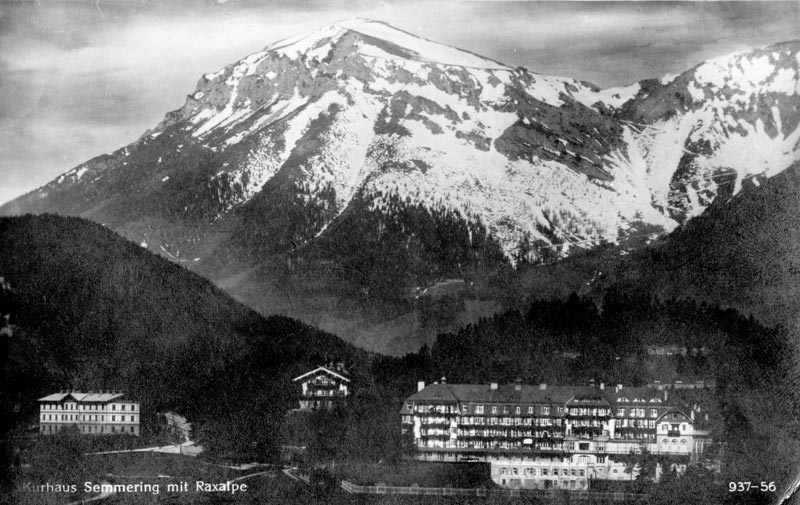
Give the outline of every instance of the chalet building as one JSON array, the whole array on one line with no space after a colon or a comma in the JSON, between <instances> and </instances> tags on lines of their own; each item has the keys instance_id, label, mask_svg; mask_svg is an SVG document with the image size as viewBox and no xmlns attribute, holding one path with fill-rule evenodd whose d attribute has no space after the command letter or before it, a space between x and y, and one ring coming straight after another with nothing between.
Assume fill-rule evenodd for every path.
<instances>
[{"instance_id":1,"label":"chalet building","mask_svg":"<svg viewBox=\"0 0 800 505\"><path fill-rule=\"evenodd\" d=\"M628 472L621 456L646 449L651 453L676 457L676 465L684 465L701 454L708 434L696 427L693 410L688 411L667 391L647 388L579 386L524 385L520 381L507 385L447 384L444 379L427 387L421 381L417 392L405 401L400 414L403 431L413 433L418 459L429 461L490 461L493 480L502 486L547 489L587 490L590 479L629 480L637 474Z\"/></svg>"},{"instance_id":2,"label":"chalet building","mask_svg":"<svg viewBox=\"0 0 800 505\"><path fill-rule=\"evenodd\" d=\"M299 410L308 411L306 410L328 409L332 408L336 402L341 401L350 394L348 388L351 382L342 362L335 365L320 366L313 370L294 378L293 381L300 384Z\"/></svg>"},{"instance_id":3,"label":"chalet building","mask_svg":"<svg viewBox=\"0 0 800 505\"><path fill-rule=\"evenodd\" d=\"M96 435L119 434L139 435L140 417L140 407L138 402L124 399L124 393L107 391L85 393L76 391L63 391L38 399L40 407L40 434L54 434L67 426L76 426L81 433Z\"/></svg>"}]
</instances>

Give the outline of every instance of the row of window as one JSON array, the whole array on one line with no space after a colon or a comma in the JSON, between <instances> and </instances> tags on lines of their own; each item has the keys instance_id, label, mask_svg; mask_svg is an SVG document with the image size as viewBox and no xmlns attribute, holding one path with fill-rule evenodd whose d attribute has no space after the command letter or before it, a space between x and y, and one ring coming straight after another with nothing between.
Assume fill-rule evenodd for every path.
<instances>
[{"instance_id":1,"label":"row of window","mask_svg":"<svg viewBox=\"0 0 800 505\"><path fill-rule=\"evenodd\" d=\"M93 421L106 422L106 415L88 415L66 414L60 414L61 418L60 421L72 421L76 422L81 421ZM59 414L41 414L41 421L59 421ZM137 416L133 415L127 416L121 414L119 422L137 422ZM117 422L117 415L110 415L111 422Z\"/></svg>"},{"instance_id":2,"label":"row of window","mask_svg":"<svg viewBox=\"0 0 800 505\"><path fill-rule=\"evenodd\" d=\"M449 414L459 414L457 406L449 406L415 405L409 404L407 408L417 413L428 414L432 413ZM611 415L610 409L598 408L570 408L567 413L572 416L583 416L602 417ZM647 417L647 409L641 408L617 408L615 418L643 418ZM513 408L492 406L490 410L490 414L510 414L523 415L523 408L519 406ZM545 405L537 410L531 405L525 413L529 415L536 415L547 416L551 414L551 408ZM649 412L649 418L659 418L659 410L653 407ZM478 405L475 409L475 414L485 414L484 406ZM553 412L559 416L564 415L564 407L557 407ZM468 414L469 408L464 405L461 413ZM479 420L474 424L481 424Z\"/></svg>"},{"instance_id":3,"label":"row of window","mask_svg":"<svg viewBox=\"0 0 800 505\"><path fill-rule=\"evenodd\" d=\"M630 403L632 401L627 398L621 397L617 399L617 403ZM662 403L662 398L654 397L649 400L649 403ZM648 401L642 398L633 398L632 402L637 403L648 403Z\"/></svg>"},{"instance_id":4,"label":"row of window","mask_svg":"<svg viewBox=\"0 0 800 505\"><path fill-rule=\"evenodd\" d=\"M615 427L619 428L623 428L630 427L628 428L656 429L656 421L652 420L645 420L623 419L615 419Z\"/></svg>"},{"instance_id":5,"label":"row of window","mask_svg":"<svg viewBox=\"0 0 800 505\"><path fill-rule=\"evenodd\" d=\"M588 488L588 484L585 479L575 480L570 480L546 479L539 481L534 481L543 485L538 489L555 489L584 490ZM511 479L501 478L501 484L506 485L508 480L515 480Z\"/></svg>"},{"instance_id":6,"label":"row of window","mask_svg":"<svg viewBox=\"0 0 800 505\"><path fill-rule=\"evenodd\" d=\"M544 467L540 468L530 467L499 467L499 475L521 475L530 477L535 476L578 476L582 477L585 476L585 469L581 468L552 468Z\"/></svg>"},{"instance_id":7,"label":"row of window","mask_svg":"<svg viewBox=\"0 0 800 505\"><path fill-rule=\"evenodd\" d=\"M486 429L459 429L457 432L459 436L466 437L497 437L520 438L548 438L563 437L563 435L559 433L552 433L548 431L538 430L508 430Z\"/></svg>"},{"instance_id":8,"label":"row of window","mask_svg":"<svg viewBox=\"0 0 800 505\"><path fill-rule=\"evenodd\" d=\"M629 412L627 417L646 417L646 409L642 408L631 408L627 410L624 408L618 408L616 412L616 417L626 417L626 412ZM650 409L650 417L654 418L658 417L658 409L652 408L654 409Z\"/></svg>"},{"instance_id":9,"label":"row of window","mask_svg":"<svg viewBox=\"0 0 800 505\"><path fill-rule=\"evenodd\" d=\"M572 416L590 416L599 417L606 416L610 415L610 409L598 408L579 408L571 407L568 412Z\"/></svg>"},{"instance_id":10,"label":"row of window","mask_svg":"<svg viewBox=\"0 0 800 505\"><path fill-rule=\"evenodd\" d=\"M337 390L310 390L309 388L303 396L309 397L318 396L344 396L346 392Z\"/></svg>"},{"instance_id":11,"label":"row of window","mask_svg":"<svg viewBox=\"0 0 800 505\"><path fill-rule=\"evenodd\" d=\"M536 414L541 415L550 415L551 410L549 406L528 406L526 410L528 415L532 415ZM475 408L475 414L484 414L485 412L484 405L477 405ZM523 413L523 406L513 406L513 413L519 415ZM512 406L506 405L502 405L502 413L507 414L512 412ZM500 406L493 405L490 410L492 414L496 414L500 413ZM560 416L564 411L564 407L559 406L555 410ZM464 413L468 413L468 406L463 404L462 409Z\"/></svg>"},{"instance_id":12,"label":"row of window","mask_svg":"<svg viewBox=\"0 0 800 505\"><path fill-rule=\"evenodd\" d=\"M105 411L108 405L102 404L81 404L67 403L62 406L61 404L44 404L41 406L41 410L46 411L74 411L78 410L83 411ZM132 412L138 411L137 404L119 404L120 408L120 411L130 410ZM118 404L110 404L111 411L116 411Z\"/></svg>"}]
</instances>

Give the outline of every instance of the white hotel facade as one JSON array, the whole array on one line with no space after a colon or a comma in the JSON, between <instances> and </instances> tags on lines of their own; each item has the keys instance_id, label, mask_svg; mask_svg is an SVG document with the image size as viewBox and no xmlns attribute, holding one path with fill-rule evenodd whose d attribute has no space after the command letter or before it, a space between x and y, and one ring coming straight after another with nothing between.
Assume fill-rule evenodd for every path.
<instances>
[{"instance_id":1,"label":"white hotel facade","mask_svg":"<svg viewBox=\"0 0 800 505\"><path fill-rule=\"evenodd\" d=\"M55 393L39 399L40 411L39 417L40 425L40 434L54 434L69 426L76 426L81 434L92 435L125 434L138 436L140 432L140 406L138 402L124 399L124 394L120 392L87 392L70 391Z\"/></svg>"},{"instance_id":2,"label":"white hotel facade","mask_svg":"<svg viewBox=\"0 0 800 505\"><path fill-rule=\"evenodd\" d=\"M700 459L710 438L699 417L701 406L686 405L668 391L644 387L603 386L589 387L511 384L449 384L443 382L430 385L419 384L418 391L406 400L400 413L403 431L413 435L417 458L426 461L481 461L491 463L491 478L501 486L516 488L588 490L590 480L629 480L639 473L635 468L632 473L625 463L626 457L646 449L680 472L691 462Z\"/></svg>"}]
</instances>

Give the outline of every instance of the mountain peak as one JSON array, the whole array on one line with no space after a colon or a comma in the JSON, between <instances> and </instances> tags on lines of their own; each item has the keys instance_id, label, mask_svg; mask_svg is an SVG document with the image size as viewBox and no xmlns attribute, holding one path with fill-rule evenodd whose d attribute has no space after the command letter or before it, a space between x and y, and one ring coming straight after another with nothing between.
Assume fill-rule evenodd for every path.
<instances>
[{"instance_id":1,"label":"mountain peak","mask_svg":"<svg viewBox=\"0 0 800 505\"><path fill-rule=\"evenodd\" d=\"M363 18L353 18L337 22L305 34L276 42L267 47L266 51L293 58L303 55L308 59L317 58L322 60L347 33L356 35L355 49L359 54L375 58L415 60L419 62L478 68L511 69L507 66L485 57L426 39L394 27L385 22Z\"/></svg>"}]
</instances>

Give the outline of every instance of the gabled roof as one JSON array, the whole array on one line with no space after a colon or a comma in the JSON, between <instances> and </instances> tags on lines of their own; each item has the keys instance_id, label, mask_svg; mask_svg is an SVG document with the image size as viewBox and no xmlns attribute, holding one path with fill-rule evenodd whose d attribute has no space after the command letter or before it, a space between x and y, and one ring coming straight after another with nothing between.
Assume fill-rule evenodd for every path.
<instances>
[{"instance_id":1,"label":"gabled roof","mask_svg":"<svg viewBox=\"0 0 800 505\"><path fill-rule=\"evenodd\" d=\"M68 396L70 396L70 393L56 393L48 395L42 398L39 398L38 401L43 402L58 402L62 400Z\"/></svg>"},{"instance_id":2,"label":"gabled roof","mask_svg":"<svg viewBox=\"0 0 800 505\"><path fill-rule=\"evenodd\" d=\"M663 421L668 421L672 420L668 416L675 414L680 415L682 421L687 421L691 423L695 423L694 422L689 415L688 415L680 409L676 407L672 407L666 411L659 416L656 420L657 424Z\"/></svg>"},{"instance_id":3,"label":"gabled roof","mask_svg":"<svg viewBox=\"0 0 800 505\"><path fill-rule=\"evenodd\" d=\"M39 402L60 402L70 397L77 402L106 402L123 397L124 393L93 393L71 392L65 393L55 393L38 399Z\"/></svg>"},{"instance_id":4,"label":"gabled roof","mask_svg":"<svg viewBox=\"0 0 800 505\"><path fill-rule=\"evenodd\" d=\"M316 373L321 371L329 374L339 378L350 383L350 379L346 377L323 366L320 366L315 369L299 376L293 379L293 381L297 381L308 376Z\"/></svg>"}]
</instances>

